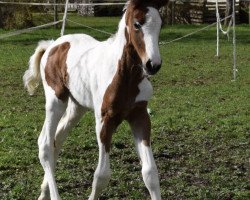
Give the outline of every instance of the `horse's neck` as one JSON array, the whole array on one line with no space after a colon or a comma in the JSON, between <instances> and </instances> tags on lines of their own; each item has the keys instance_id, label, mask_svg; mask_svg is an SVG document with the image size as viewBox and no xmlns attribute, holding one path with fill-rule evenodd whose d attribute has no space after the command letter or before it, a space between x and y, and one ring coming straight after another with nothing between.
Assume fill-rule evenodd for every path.
<instances>
[{"instance_id":1,"label":"horse's neck","mask_svg":"<svg viewBox=\"0 0 250 200\"><path fill-rule=\"evenodd\" d=\"M114 73L112 76L112 80L107 89L106 94L109 99L108 101L114 101L112 104L115 102L127 102L126 105L132 102L134 102L135 98L138 93L138 84L143 80L143 74L141 65L141 61L133 45L127 41L128 36L126 33L126 29L125 18L124 16L119 25L119 29L113 42L111 45L113 45L112 50L112 55L116 55L114 69ZM112 94L112 98L108 95Z\"/></svg>"},{"instance_id":2,"label":"horse's neck","mask_svg":"<svg viewBox=\"0 0 250 200\"><path fill-rule=\"evenodd\" d=\"M140 65L140 59L132 44L127 43L125 33L125 27L121 30L120 26L117 37L114 42L114 44L122 44L123 42L123 46L119 46L121 52L119 52L120 56L117 60L116 70L111 82L108 86L104 94L102 106L101 110L102 112L102 116L105 117L110 115L111 112L119 121L125 119L135 104L136 98L140 91L138 87L139 83L141 82L143 78L142 73L142 69Z\"/></svg>"},{"instance_id":3,"label":"horse's neck","mask_svg":"<svg viewBox=\"0 0 250 200\"><path fill-rule=\"evenodd\" d=\"M126 26L125 19L125 14L124 14L119 24L119 27L117 32L113 39L112 43L110 44L111 46L111 48L110 48L112 52L111 53L112 56L114 61L118 62L121 58L123 54L124 48L127 42L125 35Z\"/></svg>"}]
</instances>

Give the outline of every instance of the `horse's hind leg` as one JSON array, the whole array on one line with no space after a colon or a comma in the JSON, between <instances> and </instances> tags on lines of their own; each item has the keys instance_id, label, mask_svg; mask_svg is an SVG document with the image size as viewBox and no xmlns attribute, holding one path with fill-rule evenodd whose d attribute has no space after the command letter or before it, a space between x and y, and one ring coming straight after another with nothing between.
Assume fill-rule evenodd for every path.
<instances>
[{"instance_id":1,"label":"horse's hind leg","mask_svg":"<svg viewBox=\"0 0 250 200\"><path fill-rule=\"evenodd\" d=\"M55 141L55 158L57 159L59 155L62 145L69 133L72 129L80 120L83 115L87 110L87 109L83 107L76 102L70 98L68 104L66 111L63 117L60 121L56 132Z\"/></svg>"},{"instance_id":2,"label":"horse's hind leg","mask_svg":"<svg viewBox=\"0 0 250 200\"><path fill-rule=\"evenodd\" d=\"M54 143L54 165L56 165L57 158L58 158L60 151L62 145L69 133L72 128L77 124L84 113L85 113L86 109L79 105L70 98L68 102L68 105L66 111L60 121L57 128ZM48 180L47 182L46 177L45 175L44 178L43 182L41 186L41 194L39 198L39 200L50 200Z\"/></svg>"},{"instance_id":3,"label":"horse's hind leg","mask_svg":"<svg viewBox=\"0 0 250 200\"><path fill-rule=\"evenodd\" d=\"M58 200L60 199L57 188L55 180L54 171L54 140L58 124L62 116L65 111L67 103L62 101L58 99L51 88L47 87L49 88L45 88L46 100L46 115L44 124L43 129L40 136L39 137L38 143L39 147L39 156L40 162L44 170L46 178L48 181L49 186L50 190L50 195L52 200Z\"/></svg>"}]
</instances>

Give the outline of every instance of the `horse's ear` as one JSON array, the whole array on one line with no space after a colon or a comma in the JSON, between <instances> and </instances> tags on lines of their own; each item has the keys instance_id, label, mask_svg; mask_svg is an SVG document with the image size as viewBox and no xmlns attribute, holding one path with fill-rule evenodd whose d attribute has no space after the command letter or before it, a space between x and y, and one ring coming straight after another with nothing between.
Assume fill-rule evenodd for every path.
<instances>
[{"instance_id":1,"label":"horse's ear","mask_svg":"<svg viewBox=\"0 0 250 200\"><path fill-rule=\"evenodd\" d=\"M158 9L159 9L164 6L170 1L168 0L155 0L156 5Z\"/></svg>"},{"instance_id":2,"label":"horse's ear","mask_svg":"<svg viewBox=\"0 0 250 200\"><path fill-rule=\"evenodd\" d=\"M130 1L133 5L138 6L145 1L141 0L130 0Z\"/></svg>"},{"instance_id":3,"label":"horse's ear","mask_svg":"<svg viewBox=\"0 0 250 200\"><path fill-rule=\"evenodd\" d=\"M133 5L138 6L144 3L144 4L147 3L150 5L152 5L159 9L164 6L170 1L168 0L130 0Z\"/></svg>"}]
</instances>

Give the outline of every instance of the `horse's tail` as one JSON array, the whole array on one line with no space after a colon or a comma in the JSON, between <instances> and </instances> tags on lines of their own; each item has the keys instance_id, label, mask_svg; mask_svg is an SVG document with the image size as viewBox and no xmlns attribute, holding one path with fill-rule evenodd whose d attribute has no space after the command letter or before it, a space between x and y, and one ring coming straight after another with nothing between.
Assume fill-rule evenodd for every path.
<instances>
[{"instance_id":1,"label":"horse's tail","mask_svg":"<svg viewBox=\"0 0 250 200\"><path fill-rule=\"evenodd\" d=\"M35 91L38 86L41 79L40 72L40 65L41 59L47 48L52 44L53 40L49 41L40 41L36 49L34 54L30 57L29 64L29 69L27 70L26 71L23 77L23 80L25 88L27 88L28 91L30 95L33 95Z\"/></svg>"}]
</instances>

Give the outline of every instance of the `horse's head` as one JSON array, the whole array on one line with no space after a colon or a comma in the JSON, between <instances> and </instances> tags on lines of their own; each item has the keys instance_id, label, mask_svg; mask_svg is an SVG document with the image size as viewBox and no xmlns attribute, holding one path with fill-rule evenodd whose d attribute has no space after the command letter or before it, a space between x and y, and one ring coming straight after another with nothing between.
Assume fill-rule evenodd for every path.
<instances>
[{"instance_id":1,"label":"horse's head","mask_svg":"<svg viewBox=\"0 0 250 200\"><path fill-rule=\"evenodd\" d=\"M129 41L128 42L133 45L142 62L143 68L147 75L153 75L157 73L161 66L162 62L159 50L159 35L161 27L162 21L159 13L159 9L169 1L167 0L130 0L127 8L126 17L126 30L127 36Z\"/></svg>"}]
</instances>

